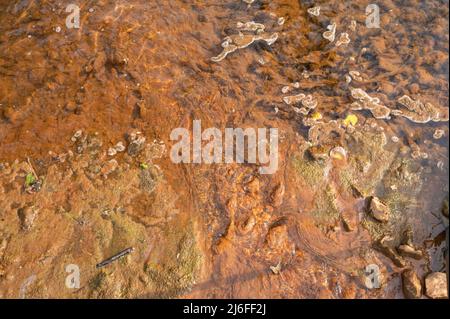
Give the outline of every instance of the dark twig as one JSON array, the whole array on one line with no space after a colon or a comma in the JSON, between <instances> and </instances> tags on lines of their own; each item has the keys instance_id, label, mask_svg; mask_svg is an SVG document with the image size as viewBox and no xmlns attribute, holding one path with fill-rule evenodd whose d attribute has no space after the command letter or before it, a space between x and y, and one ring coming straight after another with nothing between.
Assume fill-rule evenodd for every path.
<instances>
[{"instance_id":1,"label":"dark twig","mask_svg":"<svg viewBox=\"0 0 450 319\"><path fill-rule=\"evenodd\" d=\"M130 247L105 260L101 262L96 265L96 268L100 268L105 266L120 258L121 258L131 253L134 249L133 247Z\"/></svg>"}]
</instances>

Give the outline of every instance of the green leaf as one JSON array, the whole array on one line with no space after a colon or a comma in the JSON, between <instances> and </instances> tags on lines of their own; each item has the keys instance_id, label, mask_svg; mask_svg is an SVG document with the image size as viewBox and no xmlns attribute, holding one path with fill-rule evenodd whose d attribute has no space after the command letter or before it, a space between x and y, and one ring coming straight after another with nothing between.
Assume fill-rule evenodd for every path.
<instances>
[{"instance_id":1,"label":"green leaf","mask_svg":"<svg viewBox=\"0 0 450 319\"><path fill-rule=\"evenodd\" d=\"M141 163L140 166L141 169L146 170L149 168L148 164L144 163Z\"/></svg>"},{"instance_id":2,"label":"green leaf","mask_svg":"<svg viewBox=\"0 0 450 319\"><path fill-rule=\"evenodd\" d=\"M28 187L32 185L36 180L36 179L33 173L28 173L26 176L25 181L25 185Z\"/></svg>"}]
</instances>

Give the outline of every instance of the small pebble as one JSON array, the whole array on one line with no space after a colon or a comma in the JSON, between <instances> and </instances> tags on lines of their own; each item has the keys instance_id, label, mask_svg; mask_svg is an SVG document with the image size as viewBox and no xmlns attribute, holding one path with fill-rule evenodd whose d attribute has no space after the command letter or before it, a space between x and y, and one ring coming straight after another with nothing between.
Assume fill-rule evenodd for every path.
<instances>
[{"instance_id":1,"label":"small pebble","mask_svg":"<svg viewBox=\"0 0 450 319\"><path fill-rule=\"evenodd\" d=\"M123 142L118 142L115 147L115 149L117 152L121 152L125 151L126 147L124 146Z\"/></svg>"},{"instance_id":2,"label":"small pebble","mask_svg":"<svg viewBox=\"0 0 450 319\"><path fill-rule=\"evenodd\" d=\"M436 272L428 275L425 279L426 295L431 298L435 299L448 298L447 281L447 276L445 273L441 272Z\"/></svg>"},{"instance_id":3,"label":"small pebble","mask_svg":"<svg viewBox=\"0 0 450 319\"><path fill-rule=\"evenodd\" d=\"M330 152L330 157L335 159L342 160L346 159L347 155L347 154L346 150L342 147L340 146L336 146L338 147L334 147Z\"/></svg>"},{"instance_id":4,"label":"small pebble","mask_svg":"<svg viewBox=\"0 0 450 319\"><path fill-rule=\"evenodd\" d=\"M410 89L409 87L411 93L414 94L415 94L419 93L420 89L419 85L417 83L413 83L410 87Z\"/></svg>"},{"instance_id":5,"label":"small pebble","mask_svg":"<svg viewBox=\"0 0 450 319\"><path fill-rule=\"evenodd\" d=\"M74 134L71 139L72 142L74 142L79 138L80 138L82 134L82 130L77 130Z\"/></svg>"},{"instance_id":6,"label":"small pebble","mask_svg":"<svg viewBox=\"0 0 450 319\"><path fill-rule=\"evenodd\" d=\"M350 39L348 33L342 33L341 32L340 37L336 43L337 48L338 47L342 45L348 45L346 44L350 43Z\"/></svg>"},{"instance_id":7,"label":"small pebble","mask_svg":"<svg viewBox=\"0 0 450 319\"><path fill-rule=\"evenodd\" d=\"M310 15L315 16L319 16L320 14L320 8L321 10L320 6L316 6L316 7L309 8L307 11Z\"/></svg>"},{"instance_id":8,"label":"small pebble","mask_svg":"<svg viewBox=\"0 0 450 319\"><path fill-rule=\"evenodd\" d=\"M113 156L117 154L117 150L116 149L111 147L112 148L109 148L107 153L108 153L109 156Z\"/></svg>"},{"instance_id":9,"label":"small pebble","mask_svg":"<svg viewBox=\"0 0 450 319\"><path fill-rule=\"evenodd\" d=\"M442 138L445 134L444 130L440 129L436 129L433 135L434 140L435 139L439 139Z\"/></svg>"}]
</instances>

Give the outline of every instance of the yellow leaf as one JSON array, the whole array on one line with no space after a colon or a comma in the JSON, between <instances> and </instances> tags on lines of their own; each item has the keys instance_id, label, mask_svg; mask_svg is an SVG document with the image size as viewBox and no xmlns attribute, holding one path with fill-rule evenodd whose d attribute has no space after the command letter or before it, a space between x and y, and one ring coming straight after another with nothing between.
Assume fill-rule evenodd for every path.
<instances>
[{"instance_id":1,"label":"yellow leaf","mask_svg":"<svg viewBox=\"0 0 450 319\"><path fill-rule=\"evenodd\" d=\"M349 126L350 125L354 126L356 125L358 121L358 117L357 116L353 114L349 114L344 120L343 122L345 126Z\"/></svg>"},{"instance_id":2,"label":"yellow leaf","mask_svg":"<svg viewBox=\"0 0 450 319\"><path fill-rule=\"evenodd\" d=\"M318 120L322 119L322 114L318 112L314 112L311 117L313 120Z\"/></svg>"}]
</instances>

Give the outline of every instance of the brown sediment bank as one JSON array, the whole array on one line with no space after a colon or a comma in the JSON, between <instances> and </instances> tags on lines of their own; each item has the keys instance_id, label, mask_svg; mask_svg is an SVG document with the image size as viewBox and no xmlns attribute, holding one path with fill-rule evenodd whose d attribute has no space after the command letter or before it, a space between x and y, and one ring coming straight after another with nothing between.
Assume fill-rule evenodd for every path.
<instances>
[{"instance_id":1,"label":"brown sediment bank","mask_svg":"<svg viewBox=\"0 0 450 319\"><path fill-rule=\"evenodd\" d=\"M65 23L69 1L0 1L0 297L119 298L150 297L376 298L403 297L401 273L410 268L421 278L444 269L443 253L446 242L438 241L449 219L441 211L448 194L448 7L443 1L379 1L381 29L365 27L367 1L255 1L250 5L240 0L212 1L97 1L80 5L80 29L68 29ZM279 169L274 175L260 175L256 164L174 164L169 158L171 130L180 126L191 130L192 120L201 120L204 127L274 127L279 129ZM377 265L382 273L381 289L368 289L364 271L368 265ZM66 288L66 265L80 266L80 289ZM95 265L129 246L134 252L98 270ZM316 5L321 7L318 16L307 11ZM326 33L334 23L336 27L334 37ZM223 50L230 53L215 60ZM398 249L406 244L413 250Z\"/></svg>"}]
</instances>

